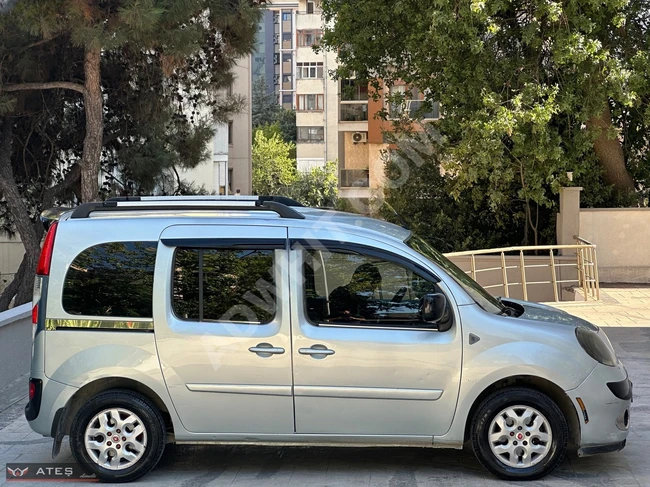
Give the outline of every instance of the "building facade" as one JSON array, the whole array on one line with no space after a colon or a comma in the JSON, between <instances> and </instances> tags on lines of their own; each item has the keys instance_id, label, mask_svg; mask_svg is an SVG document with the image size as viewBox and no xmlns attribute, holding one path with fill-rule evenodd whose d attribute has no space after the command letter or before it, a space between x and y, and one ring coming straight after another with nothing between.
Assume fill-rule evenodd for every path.
<instances>
[{"instance_id":1,"label":"building facade","mask_svg":"<svg viewBox=\"0 0 650 487\"><path fill-rule=\"evenodd\" d=\"M389 146L385 141L384 133L392 129L391 121L383 121L376 117L377 112L387 109L396 116L407 113L415 118L437 119L437 112L423 114L424 95L399 83L391 89L407 95L405 102L398 107L388 107L383 96L376 100L369 99L369 86L354 79L334 80L330 73L338 67L335 52L313 49L319 44L323 31L323 18L318 0L299 0L295 2L270 1L260 25L256 52L253 56L253 80L263 75L267 81L267 91L278 95L278 102L286 109L295 109L297 130L296 155L298 169L302 171L324 166L326 162L338 160L339 170L339 196L353 200L366 200L379 193L384 184L384 163Z\"/></svg>"},{"instance_id":2,"label":"building facade","mask_svg":"<svg viewBox=\"0 0 650 487\"><path fill-rule=\"evenodd\" d=\"M243 96L247 101L246 108L234 117L229 123L217 125L215 135L212 141L212 157L195 168L182 172L181 177L186 180L192 182L198 187L203 186L209 193L224 194L252 194L252 127L250 103L251 97L251 70L252 58L248 56L239 61L234 70L234 80L231 90L233 94Z\"/></svg>"},{"instance_id":3,"label":"building facade","mask_svg":"<svg viewBox=\"0 0 650 487\"><path fill-rule=\"evenodd\" d=\"M296 34L296 27L298 7L298 1L274 1L268 3L258 26L258 31L255 48L252 58L252 78L253 82L262 77L266 80L267 93L275 93L279 104L284 108L289 110L294 109L296 81Z\"/></svg>"}]
</instances>

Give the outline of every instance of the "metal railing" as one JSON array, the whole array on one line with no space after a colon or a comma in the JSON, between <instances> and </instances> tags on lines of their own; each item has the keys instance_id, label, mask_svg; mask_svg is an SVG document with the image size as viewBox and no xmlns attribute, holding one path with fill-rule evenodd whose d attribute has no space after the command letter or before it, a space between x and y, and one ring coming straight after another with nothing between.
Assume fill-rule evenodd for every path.
<instances>
[{"instance_id":1,"label":"metal railing","mask_svg":"<svg viewBox=\"0 0 650 487\"><path fill-rule=\"evenodd\" d=\"M578 236L574 236L576 244L570 245L518 246L470 251L447 253L446 257L469 257L471 269L465 272L476 280L479 273L501 270L501 283L483 286L486 289L502 287L504 297L510 297L510 286L521 286L524 301L528 299L528 286L535 285L550 284L553 288L553 295L556 302L560 302L561 290L558 285L570 283L581 289L585 301L591 299L600 300L600 293L596 249L596 245ZM550 280L528 281L526 275L526 269L539 268L550 268ZM476 256L500 256L500 267L477 268ZM558 279L558 268L569 267L577 271L577 279ZM508 282L508 269L519 269L519 282ZM539 263L542 252L548 253L548 263ZM564 262L570 254L575 254L576 262ZM519 259L516 264L512 263L508 264L507 261L518 255ZM535 257L536 263L526 263L526 257ZM555 252L562 252L561 257L557 260ZM525 253L536 252L536 255L526 255Z\"/></svg>"}]
</instances>

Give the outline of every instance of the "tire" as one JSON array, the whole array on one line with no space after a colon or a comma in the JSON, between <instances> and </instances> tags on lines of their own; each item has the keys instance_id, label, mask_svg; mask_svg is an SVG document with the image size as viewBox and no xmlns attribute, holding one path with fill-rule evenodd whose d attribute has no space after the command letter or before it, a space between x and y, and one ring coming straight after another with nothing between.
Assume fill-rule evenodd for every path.
<instances>
[{"instance_id":1,"label":"tire","mask_svg":"<svg viewBox=\"0 0 650 487\"><path fill-rule=\"evenodd\" d=\"M141 477L154 468L160 459L164 450L166 441L166 429L164 420L157 408L145 398L134 392L126 390L109 390L96 395L80 408L73 420L70 432L70 446L75 459L88 474L95 474L100 481L119 483L132 481ZM89 446L86 445L87 430L91 433L98 433L94 436L88 435ZM111 461L103 462L107 457Z\"/></svg>"},{"instance_id":2,"label":"tire","mask_svg":"<svg viewBox=\"0 0 650 487\"><path fill-rule=\"evenodd\" d=\"M562 462L567 450L569 432L565 417L554 401L544 394L533 389L513 387L497 391L486 398L477 409L471 424L471 439L474 452L482 466L493 474L505 480L536 480L548 474Z\"/></svg>"}]
</instances>

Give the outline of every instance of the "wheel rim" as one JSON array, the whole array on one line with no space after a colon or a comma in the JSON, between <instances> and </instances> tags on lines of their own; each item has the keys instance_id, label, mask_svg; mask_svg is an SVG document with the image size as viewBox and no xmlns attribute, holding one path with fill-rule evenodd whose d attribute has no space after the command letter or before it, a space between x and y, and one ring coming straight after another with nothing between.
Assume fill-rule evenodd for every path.
<instances>
[{"instance_id":1,"label":"wheel rim","mask_svg":"<svg viewBox=\"0 0 650 487\"><path fill-rule=\"evenodd\" d=\"M126 409L120 408L110 408L102 411L95 415L89 423L85 431L84 440L86 450L91 459L101 467L111 470L121 470L132 466L137 463L144 454L147 444L147 433L144 424L138 415Z\"/></svg>"},{"instance_id":2,"label":"wheel rim","mask_svg":"<svg viewBox=\"0 0 650 487\"><path fill-rule=\"evenodd\" d=\"M549 423L545 416L535 408L528 406L513 406L505 409L495 416L490 425L488 433L488 440L492 452L500 462L510 467L520 469L532 467L540 462L550 454L552 440L552 431Z\"/></svg>"}]
</instances>

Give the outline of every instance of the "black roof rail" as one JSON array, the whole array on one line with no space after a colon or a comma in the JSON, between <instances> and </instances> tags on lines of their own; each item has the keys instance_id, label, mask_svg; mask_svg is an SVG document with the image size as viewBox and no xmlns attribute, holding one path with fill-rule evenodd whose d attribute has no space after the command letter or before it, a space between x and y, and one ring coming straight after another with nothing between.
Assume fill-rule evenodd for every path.
<instances>
[{"instance_id":1,"label":"black roof rail","mask_svg":"<svg viewBox=\"0 0 650 487\"><path fill-rule=\"evenodd\" d=\"M256 200L249 196L241 197L241 201L255 201L264 202L268 201L275 202L292 207L303 207L304 205L293 199L282 196L256 196ZM240 197L233 195L221 195L217 196L205 195L193 195L186 199L188 200L201 201L238 201ZM144 196L121 196L117 197L112 197L106 200L110 202L148 201L142 199ZM152 198L160 198L160 201L172 201L177 197L179 202L184 199L183 196L163 196L159 197L152 195L148 195L144 198L151 198L152 202L157 201Z\"/></svg>"},{"instance_id":2,"label":"black roof rail","mask_svg":"<svg viewBox=\"0 0 650 487\"><path fill-rule=\"evenodd\" d=\"M291 207L273 200L259 201L253 201L256 205L237 205L235 201L234 204L225 206L205 204L197 205L184 205L179 201L180 204L165 204L166 202L160 202L163 204L149 204L133 206L121 206L117 203L125 203L129 201L142 201L140 200L115 200L111 199L104 202L97 202L83 203L75 208L70 218L75 219L88 218L90 213L97 212L124 211L158 211L162 210L225 211L273 211L283 218L296 219L305 219L305 216Z\"/></svg>"}]
</instances>

